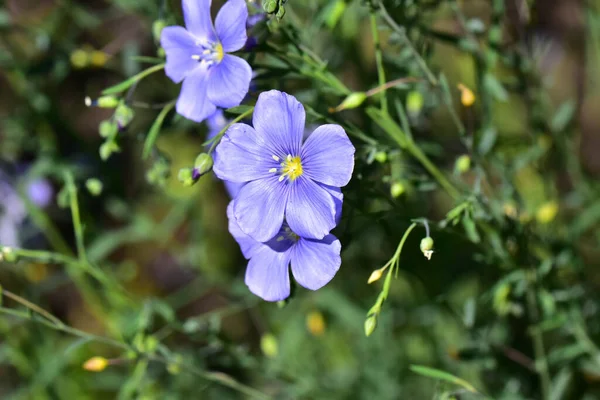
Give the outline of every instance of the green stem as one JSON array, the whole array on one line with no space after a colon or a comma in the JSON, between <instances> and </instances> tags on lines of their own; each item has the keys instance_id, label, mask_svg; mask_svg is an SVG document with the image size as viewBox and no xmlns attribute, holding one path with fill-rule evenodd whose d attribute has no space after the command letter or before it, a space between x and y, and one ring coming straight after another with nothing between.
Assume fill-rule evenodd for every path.
<instances>
[{"instance_id":1,"label":"green stem","mask_svg":"<svg viewBox=\"0 0 600 400\"><path fill-rule=\"evenodd\" d=\"M429 159L422 151L412 140L408 140L407 146L406 148L412 156L418 160L422 165L438 182L442 187L452 198L456 200L460 197L460 193L440 171Z\"/></svg>"},{"instance_id":2,"label":"green stem","mask_svg":"<svg viewBox=\"0 0 600 400\"><path fill-rule=\"evenodd\" d=\"M370 16L371 29L375 51L375 56L377 68L378 77L379 81L379 86L383 88L380 95L381 106L381 110L385 113L389 112L388 111L387 97L385 92L386 88L385 86L386 82L385 71L383 64L383 60L377 26L377 21L374 9L371 9Z\"/></svg>"},{"instance_id":3,"label":"green stem","mask_svg":"<svg viewBox=\"0 0 600 400\"><path fill-rule=\"evenodd\" d=\"M78 255L80 261L87 264L87 259L84 242L83 232L83 228L81 223L80 214L77 196L77 188L75 185L73 176L71 172L67 171L65 174L65 184L67 185L67 189L69 193L71 211Z\"/></svg>"},{"instance_id":4,"label":"green stem","mask_svg":"<svg viewBox=\"0 0 600 400\"><path fill-rule=\"evenodd\" d=\"M238 122L253 113L254 107L251 107L251 108L244 112L234 119L229 123L212 139L208 142L210 143L212 142L211 146L207 154L211 154L220 141L221 138L229 128L232 125Z\"/></svg>"},{"instance_id":5,"label":"green stem","mask_svg":"<svg viewBox=\"0 0 600 400\"><path fill-rule=\"evenodd\" d=\"M542 398L546 400L550 398L551 380L544 345L542 333L536 326L531 332L534 348L535 366L540 377L542 393ZM538 313L536 296L533 288L530 284L527 290L527 302L528 312L534 324L539 320L539 313Z\"/></svg>"}]
</instances>

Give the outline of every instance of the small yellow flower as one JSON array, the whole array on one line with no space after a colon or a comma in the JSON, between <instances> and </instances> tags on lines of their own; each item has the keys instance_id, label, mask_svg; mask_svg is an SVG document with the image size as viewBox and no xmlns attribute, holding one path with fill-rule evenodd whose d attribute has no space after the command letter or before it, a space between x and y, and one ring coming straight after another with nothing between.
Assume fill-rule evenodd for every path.
<instances>
[{"instance_id":1,"label":"small yellow flower","mask_svg":"<svg viewBox=\"0 0 600 400\"><path fill-rule=\"evenodd\" d=\"M461 91L461 102L463 106L468 107L472 106L474 103L476 99L474 94L472 90L471 90L463 84L461 83L457 85L459 90Z\"/></svg>"},{"instance_id":2,"label":"small yellow flower","mask_svg":"<svg viewBox=\"0 0 600 400\"><path fill-rule=\"evenodd\" d=\"M536 215L536 220L542 224L546 224L552 222L555 218L558 212L559 207L556 201L551 201L544 204L537 210Z\"/></svg>"},{"instance_id":3,"label":"small yellow flower","mask_svg":"<svg viewBox=\"0 0 600 400\"><path fill-rule=\"evenodd\" d=\"M312 311L307 315L306 322L307 327L310 333L315 336L321 336L325 332L326 324L323 316L321 312L317 311Z\"/></svg>"},{"instance_id":4,"label":"small yellow flower","mask_svg":"<svg viewBox=\"0 0 600 400\"><path fill-rule=\"evenodd\" d=\"M108 360L102 357L96 356L97 357L93 357L88 360L83 364L83 368L88 371L94 372L98 372L102 371L107 367L109 363Z\"/></svg>"}]
</instances>

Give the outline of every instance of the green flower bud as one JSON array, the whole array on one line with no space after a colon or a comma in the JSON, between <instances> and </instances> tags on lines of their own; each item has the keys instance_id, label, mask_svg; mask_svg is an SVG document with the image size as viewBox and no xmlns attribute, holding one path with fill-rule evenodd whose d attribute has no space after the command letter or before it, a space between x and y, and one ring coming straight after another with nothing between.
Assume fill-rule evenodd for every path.
<instances>
[{"instance_id":1,"label":"green flower bud","mask_svg":"<svg viewBox=\"0 0 600 400\"><path fill-rule=\"evenodd\" d=\"M269 358L275 358L278 353L278 342L275 336L271 333L267 333L261 337L260 346L263 354Z\"/></svg>"},{"instance_id":2,"label":"green flower bud","mask_svg":"<svg viewBox=\"0 0 600 400\"><path fill-rule=\"evenodd\" d=\"M198 178L211 170L213 166L213 159L208 153L202 153L197 156L195 160L194 167L195 172L198 176Z\"/></svg>"},{"instance_id":3,"label":"green flower bud","mask_svg":"<svg viewBox=\"0 0 600 400\"><path fill-rule=\"evenodd\" d=\"M374 157L376 161L377 161L380 163L385 163L387 160L387 153L383 151L380 151L376 153Z\"/></svg>"},{"instance_id":4,"label":"green flower bud","mask_svg":"<svg viewBox=\"0 0 600 400\"><path fill-rule=\"evenodd\" d=\"M371 335L374 331L376 327L377 323L377 319L375 315L370 315L365 321L364 326L365 334L367 337Z\"/></svg>"},{"instance_id":5,"label":"green flower bud","mask_svg":"<svg viewBox=\"0 0 600 400\"><path fill-rule=\"evenodd\" d=\"M428 236L428 237L423 238L420 243L420 249L424 255L428 260L430 260L433 253L433 250L434 242L432 238Z\"/></svg>"},{"instance_id":6,"label":"green flower bud","mask_svg":"<svg viewBox=\"0 0 600 400\"><path fill-rule=\"evenodd\" d=\"M390 193L393 198L396 198L402 195L405 191L406 190L404 186L401 182L395 182L391 185L390 189Z\"/></svg>"},{"instance_id":7,"label":"green flower bud","mask_svg":"<svg viewBox=\"0 0 600 400\"><path fill-rule=\"evenodd\" d=\"M417 91L412 91L408 93L406 101L406 106L409 113L414 116L418 115L421 111L425 102L421 93Z\"/></svg>"},{"instance_id":8,"label":"green flower bud","mask_svg":"<svg viewBox=\"0 0 600 400\"><path fill-rule=\"evenodd\" d=\"M163 28L167 26L164 20L159 19L159 20L154 21L152 27L152 31L154 39L158 42L160 39Z\"/></svg>"},{"instance_id":9,"label":"green flower bud","mask_svg":"<svg viewBox=\"0 0 600 400\"><path fill-rule=\"evenodd\" d=\"M277 11L276 16L277 20L281 20L284 17L285 13L285 8L282 6L281 5Z\"/></svg>"},{"instance_id":10,"label":"green flower bud","mask_svg":"<svg viewBox=\"0 0 600 400\"><path fill-rule=\"evenodd\" d=\"M471 160L469 156L467 155L460 155L462 156L458 157L455 163L455 171L460 174L467 172L470 168L471 164Z\"/></svg>"},{"instance_id":11,"label":"green flower bud","mask_svg":"<svg viewBox=\"0 0 600 400\"><path fill-rule=\"evenodd\" d=\"M100 136L104 138L108 138L113 136L117 134L118 129L116 124L109 120L105 120L100 123L99 128L99 132Z\"/></svg>"},{"instance_id":12,"label":"green flower bud","mask_svg":"<svg viewBox=\"0 0 600 400\"><path fill-rule=\"evenodd\" d=\"M194 177L194 169L192 168L183 168L179 170L178 175L178 180L185 186L191 186L197 182L197 177L195 180Z\"/></svg>"},{"instance_id":13,"label":"green flower bud","mask_svg":"<svg viewBox=\"0 0 600 400\"><path fill-rule=\"evenodd\" d=\"M6 261L6 262L13 263L17 261L17 256L10 247L3 247L0 255L2 259Z\"/></svg>"},{"instance_id":14,"label":"green flower bud","mask_svg":"<svg viewBox=\"0 0 600 400\"><path fill-rule=\"evenodd\" d=\"M120 149L116 142L112 141L106 141L101 145L99 150L100 156L103 161L106 161L112 154L120 151Z\"/></svg>"},{"instance_id":15,"label":"green flower bud","mask_svg":"<svg viewBox=\"0 0 600 400\"><path fill-rule=\"evenodd\" d=\"M103 189L103 184L99 179L93 178L89 178L91 179L87 179L85 184L87 189L93 196L97 196L101 194Z\"/></svg>"},{"instance_id":16,"label":"green flower bud","mask_svg":"<svg viewBox=\"0 0 600 400\"><path fill-rule=\"evenodd\" d=\"M336 26L339 20L346 9L348 4L343 0L337 0L331 9L326 17L326 23L329 28L332 29Z\"/></svg>"},{"instance_id":17,"label":"green flower bud","mask_svg":"<svg viewBox=\"0 0 600 400\"><path fill-rule=\"evenodd\" d=\"M85 98L85 102L86 106L91 107L89 106L94 106L102 108L115 108L119 105L120 101L117 97L108 95L110 96L102 96L95 100L92 100L89 96Z\"/></svg>"},{"instance_id":18,"label":"green flower bud","mask_svg":"<svg viewBox=\"0 0 600 400\"><path fill-rule=\"evenodd\" d=\"M133 119L135 115L135 113L132 108L129 107L122 102L120 103L115 112L115 118L118 128L118 129L122 129L129 125Z\"/></svg>"},{"instance_id":19,"label":"green flower bud","mask_svg":"<svg viewBox=\"0 0 600 400\"><path fill-rule=\"evenodd\" d=\"M362 92L354 92L349 95L345 98L341 104L334 108L329 110L331 112L337 112L348 109L352 109L360 106L368 97L366 93Z\"/></svg>"},{"instance_id":20,"label":"green flower bud","mask_svg":"<svg viewBox=\"0 0 600 400\"><path fill-rule=\"evenodd\" d=\"M263 9L266 13L271 14L276 12L279 5L279 4L278 0L262 0L262 5Z\"/></svg>"}]
</instances>

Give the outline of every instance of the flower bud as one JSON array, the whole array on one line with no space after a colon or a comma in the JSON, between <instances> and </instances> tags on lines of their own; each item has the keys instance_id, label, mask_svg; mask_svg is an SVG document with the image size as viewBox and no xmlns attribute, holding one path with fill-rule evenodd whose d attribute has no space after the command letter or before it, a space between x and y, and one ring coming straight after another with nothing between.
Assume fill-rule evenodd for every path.
<instances>
[{"instance_id":1,"label":"flower bud","mask_svg":"<svg viewBox=\"0 0 600 400\"><path fill-rule=\"evenodd\" d=\"M321 336L325 331L325 327L326 327L324 318L322 313L318 311L311 311L307 316L306 321L306 325L310 333L314 336Z\"/></svg>"},{"instance_id":2,"label":"flower bud","mask_svg":"<svg viewBox=\"0 0 600 400\"><path fill-rule=\"evenodd\" d=\"M213 158L209 154L205 153L200 153L196 158L194 164L194 171L198 178L211 170L213 166Z\"/></svg>"},{"instance_id":3,"label":"flower bud","mask_svg":"<svg viewBox=\"0 0 600 400\"><path fill-rule=\"evenodd\" d=\"M103 189L103 185L101 181L95 178L91 178L86 180L86 187L90 193L94 196L96 196L100 195Z\"/></svg>"},{"instance_id":4,"label":"flower bud","mask_svg":"<svg viewBox=\"0 0 600 400\"><path fill-rule=\"evenodd\" d=\"M552 222L555 218L558 212L559 208L557 202L551 201L544 204L537 210L536 215L536 220L542 224L546 224Z\"/></svg>"},{"instance_id":5,"label":"flower bud","mask_svg":"<svg viewBox=\"0 0 600 400\"><path fill-rule=\"evenodd\" d=\"M183 168L179 170L178 175L178 180L185 186L191 186L195 184L197 182L198 178L194 172L194 168Z\"/></svg>"},{"instance_id":6,"label":"flower bud","mask_svg":"<svg viewBox=\"0 0 600 400\"><path fill-rule=\"evenodd\" d=\"M390 189L390 193L393 198L396 198L403 194L406 190L404 186L401 182L395 182L391 185Z\"/></svg>"},{"instance_id":7,"label":"flower bud","mask_svg":"<svg viewBox=\"0 0 600 400\"><path fill-rule=\"evenodd\" d=\"M412 91L408 93L406 100L406 107L409 114L414 117L418 115L421 111L425 102L421 93L417 91Z\"/></svg>"},{"instance_id":8,"label":"flower bud","mask_svg":"<svg viewBox=\"0 0 600 400\"><path fill-rule=\"evenodd\" d=\"M420 249L424 255L428 260L430 260L433 253L433 250L434 242L432 238L428 236L428 237L423 238L420 243Z\"/></svg>"},{"instance_id":9,"label":"flower bud","mask_svg":"<svg viewBox=\"0 0 600 400\"><path fill-rule=\"evenodd\" d=\"M334 108L330 108L329 111L330 113L337 112L348 109L352 109L360 106L367 98L367 94L363 92L354 92L349 95L345 98L341 104Z\"/></svg>"},{"instance_id":10,"label":"flower bud","mask_svg":"<svg viewBox=\"0 0 600 400\"><path fill-rule=\"evenodd\" d=\"M378 280L382 277L384 270L383 268L379 268L381 269L374 270L370 276L367 283L370 284Z\"/></svg>"},{"instance_id":11,"label":"flower bud","mask_svg":"<svg viewBox=\"0 0 600 400\"><path fill-rule=\"evenodd\" d=\"M285 8L282 6L280 6L277 11L275 17L276 15L277 20L281 20L284 17L285 13Z\"/></svg>"},{"instance_id":12,"label":"flower bud","mask_svg":"<svg viewBox=\"0 0 600 400\"><path fill-rule=\"evenodd\" d=\"M3 247L0 255L1 255L3 260L10 263L13 263L17 261L17 256L10 247Z\"/></svg>"},{"instance_id":13,"label":"flower bud","mask_svg":"<svg viewBox=\"0 0 600 400\"><path fill-rule=\"evenodd\" d=\"M271 333L267 333L261 337L260 346L263 354L269 358L275 358L278 353L278 342L275 336Z\"/></svg>"},{"instance_id":14,"label":"flower bud","mask_svg":"<svg viewBox=\"0 0 600 400\"><path fill-rule=\"evenodd\" d=\"M120 131L121 130L128 126L133 119L135 115L133 109L121 102L116 109L114 117L118 127Z\"/></svg>"},{"instance_id":15,"label":"flower bud","mask_svg":"<svg viewBox=\"0 0 600 400\"><path fill-rule=\"evenodd\" d=\"M117 133L118 129L116 124L109 120L103 120L99 125L99 132L100 136L104 138L108 138L113 136Z\"/></svg>"},{"instance_id":16,"label":"flower bud","mask_svg":"<svg viewBox=\"0 0 600 400\"><path fill-rule=\"evenodd\" d=\"M455 163L455 171L460 174L467 172L470 168L471 164L471 160L469 156L467 155L460 155L462 156L458 157Z\"/></svg>"},{"instance_id":17,"label":"flower bud","mask_svg":"<svg viewBox=\"0 0 600 400\"><path fill-rule=\"evenodd\" d=\"M97 356L89 359L83 364L83 368L88 371L95 372L99 372L104 370L108 365L108 360L102 357Z\"/></svg>"},{"instance_id":18,"label":"flower bud","mask_svg":"<svg viewBox=\"0 0 600 400\"><path fill-rule=\"evenodd\" d=\"M377 161L380 163L385 163L387 160L387 153L383 151L380 151L376 153L374 157L376 161Z\"/></svg>"},{"instance_id":19,"label":"flower bud","mask_svg":"<svg viewBox=\"0 0 600 400\"><path fill-rule=\"evenodd\" d=\"M160 41L162 31L166 25L165 21L161 19L157 19L159 20L154 21L152 27L152 33L155 41Z\"/></svg>"},{"instance_id":20,"label":"flower bud","mask_svg":"<svg viewBox=\"0 0 600 400\"><path fill-rule=\"evenodd\" d=\"M106 63L108 59L108 55L102 51L98 50L95 50L91 52L90 57L90 62L92 66L99 67L103 67Z\"/></svg>"},{"instance_id":21,"label":"flower bud","mask_svg":"<svg viewBox=\"0 0 600 400\"><path fill-rule=\"evenodd\" d=\"M116 142L112 141L105 141L100 147L100 151L99 149L100 156L103 161L106 161L112 154L120 151L120 149Z\"/></svg>"},{"instance_id":22,"label":"flower bud","mask_svg":"<svg viewBox=\"0 0 600 400\"><path fill-rule=\"evenodd\" d=\"M472 106L474 104L475 100L476 99L474 94L469 88L462 84L458 84L458 87L461 92L461 102L463 106L468 107Z\"/></svg>"},{"instance_id":23,"label":"flower bud","mask_svg":"<svg viewBox=\"0 0 600 400\"><path fill-rule=\"evenodd\" d=\"M80 68L85 68L88 64L89 60L89 56L87 52L85 50L81 49L76 49L71 53L70 58L71 65L75 68L82 69Z\"/></svg>"},{"instance_id":24,"label":"flower bud","mask_svg":"<svg viewBox=\"0 0 600 400\"><path fill-rule=\"evenodd\" d=\"M85 103L87 107L93 106L103 108L116 108L119 104L120 100L116 97L111 95L102 96L95 100L92 100L88 95L85 99Z\"/></svg>"},{"instance_id":25,"label":"flower bud","mask_svg":"<svg viewBox=\"0 0 600 400\"><path fill-rule=\"evenodd\" d=\"M374 331L376 327L377 323L377 319L375 315L370 315L365 321L364 326L365 334L367 337L371 335Z\"/></svg>"},{"instance_id":26,"label":"flower bud","mask_svg":"<svg viewBox=\"0 0 600 400\"><path fill-rule=\"evenodd\" d=\"M279 4L278 0L263 0L262 2L262 6L265 12L270 14L276 12L279 6Z\"/></svg>"}]
</instances>

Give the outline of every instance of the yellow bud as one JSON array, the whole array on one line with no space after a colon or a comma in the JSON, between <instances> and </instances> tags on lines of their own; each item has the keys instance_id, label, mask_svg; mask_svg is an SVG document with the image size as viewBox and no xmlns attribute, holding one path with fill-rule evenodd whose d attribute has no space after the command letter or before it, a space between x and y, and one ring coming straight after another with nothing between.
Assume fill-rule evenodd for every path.
<instances>
[{"instance_id":1,"label":"yellow bud","mask_svg":"<svg viewBox=\"0 0 600 400\"><path fill-rule=\"evenodd\" d=\"M318 311L312 311L307 315L306 320L306 324L309 331L312 335L317 336L322 336L325 331L326 324L323 315Z\"/></svg>"},{"instance_id":2,"label":"yellow bud","mask_svg":"<svg viewBox=\"0 0 600 400\"><path fill-rule=\"evenodd\" d=\"M368 280L368 284L370 284L378 280L382 277L384 270L383 268L379 268L381 269L374 270L371 274Z\"/></svg>"},{"instance_id":3,"label":"yellow bud","mask_svg":"<svg viewBox=\"0 0 600 400\"><path fill-rule=\"evenodd\" d=\"M558 205L555 201L551 201L546 203L539 208L536 213L536 220L542 224L546 224L552 222L555 218L557 214L559 209Z\"/></svg>"},{"instance_id":4,"label":"yellow bud","mask_svg":"<svg viewBox=\"0 0 600 400\"><path fill-rule=\"evenodd\" d=\"M89 61L89 56L87 52L81 49L76 49L71 53L70 58L71 65L75 68L83 68L87 66Z\"/></svg>"},{"instance_id":5,"label":"yellow bud","mask_svg":"<svg viewBox=\"0 0 600 400\"><path fill-rule=\"evenodd\" d=\"M83 364L83 368L88 371L94 372L98 372L102 371L107 367L109 363L108 360L102 357L96 356L97 357L93 357L88 360Z\"/></svg>"},{"instance_id":6,"label":"yellow bud","mask_svg":"<svg viewBox=\"0 0 600 400\"><path fill-rule=\"evenodd\" d=\"M418 115L423 107L424 103L424 99L421 93L417 91L412 91L408 93L406 100L406 107L409 113L414 116Z\"/></svg>"},{"instance_id":7,"label":"yellow bud","mask_svg":"<svg viewBox=\"0 0 600 400\"><path fill-rule=\"evenodd\" d=\"M461 102L463 106L468 107L472 106L474 103L476 99L474 94L469 88L462 84L458 84L458 88L461 92Z\"/></svg>"},{"instance_id":8,"label":"yellow bud","mask_svg":"<svg viewBox=\"0 0 600 400\"><path fill-rule=\"evenodd\" d=\"M391 185L390 189L390 193L392 197L396 198L402 195L405 191L406 190L404 186L401 182L395 182Z\"/></svg>"},{"instance_id":9,"label":"yellow bud","mask_svg":"<svg viewBox=\"0 0 600 400\"><path fill-rule=\"evenodd\" d=\"M345 98L341 104L336 107L329 110L330 113L337 112L347 109L352 109L360 106L367 98L367 94L363 92L354 92L349 95Z\"/></svg>"},{"instance_id":10,"label":"yellow bud","mask_svg":"<svg viewBox=\"0 0 600 400\"><path fill-rule=\"evenodd\" d=\"M266 333L268 334L263 335L261 339L260 346L263 353L266 356L270 358L275 358L278 353L278 342L275 336L270 333Z\"/></svg>"},{"instance_id":11,"label":"yellow bud","mask_svg":"<svg viewBox=\"0 0 600 400\"><path fill-rule=\"evenodd\" d=\"M103 52L98 50L93 50L90 56L90 60L89 60L91 64L92 65L96 67L103 67L106 63L108 59L108 55L107 54Z\"/></svg>"},{"instance_id":12,"label":"yellow bud","mask_svg":"<svg viewBox=\"0 0 600 400\"><path fill-rule=\"evenodd\" d=\"M470 169L471 163L471 158L467 155L460 155L462 156L458 157L455 163L455 171L461 174L466 172Z\"/></svg>"}]
</instances>

